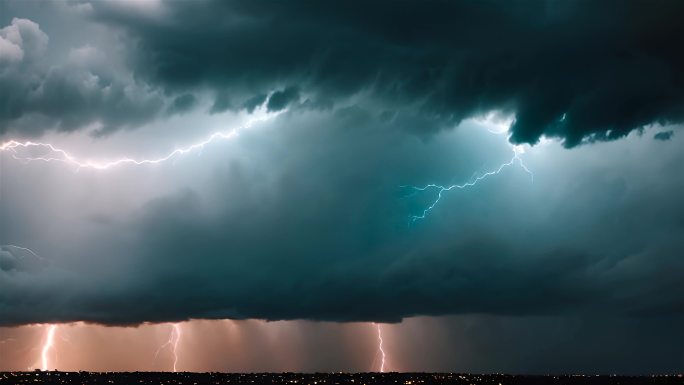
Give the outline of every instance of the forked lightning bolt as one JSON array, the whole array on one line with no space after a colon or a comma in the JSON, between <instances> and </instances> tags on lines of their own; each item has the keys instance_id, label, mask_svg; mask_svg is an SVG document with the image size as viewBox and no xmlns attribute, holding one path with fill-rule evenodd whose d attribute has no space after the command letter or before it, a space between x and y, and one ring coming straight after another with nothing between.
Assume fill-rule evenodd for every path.
<instances>
[{"instance_id":1,"label":"forked lightning bolt","mask_svg":"<svg viewBox=\"0 0 684 385\"><path fill-rule=\"evenodd\" d=\"M182 335L182 331L181 327L179 323L174 323L171 330L169 335L169 339L162 345L158 349L155 354L155 360L160 352L162 350L167 347L170 347L173 357L173 366L172 368L173 372L177 372L178 356L178 346Z\"/></svg>"},{"instance_id":2,"label":"forked lightning bolt","mask_svg":"<svg viewBox=\"0 0 684 385\"><path fill-rule=\"evenodd\" d=\"M268 121L287 111L283 110L277 112L267 113L262 117L251 118L244 125L222 132L215 132L202 141L172 151L166 155L158 158L144 159L137 159L126 157L111 161L99 162L82 160L66 151L49 143L27 141L23 142L12 140L0 144L0 152L11 152L13 158L22 161L61 162L74 166L78 169L84 169L104 170L123 165L141 165L162 163L178 156L198 150L209 144L221 139L229 139L238 135L241 130L246 129L257 123ZM158 349L155 355L155 359L164 347L170 347L173 355L173 371L177 372L178 356L178 346L182 333L180 324L175 323L172 328L169 340ZM50 325L47 329L45 338L41 352L41 370L47 370L50 365L50 352L53 348L57 325ZM21 150L29 150L34 148L43 149L48 153L42 156L22 156ZM29 253L38 258L41 258L30 249L13 245L0 245L0 249L5 247L22 250ZM266 102L256 110L265 112Z\"/></svg>"},{"instance_id":3,"label":"forked lightning bolt","mask_svg":"<svg viewBox=\"0 0 684 385\"><path fill-rule=\"evenodd\" d=\"M454 184L445 186L436 184L429 184L421 187L417 186L401 186L403 187L412 189L418 192L430 190L437 190L437 196L432 203L425 208L420 215L414 215L410 216L411 222L414 222L418 220L425 219L429 212L435 207L442 197L444 193L456 189L464 189L475 186L479 182L487 178L500 173L506 168L512 166L517 163L524 171L528 173L533 180L534 175L526 166L520 156L525 150L520 146L513 146L513 157L507 162L502 164L497 168L479 175L467 182L462 184Z\"/></svg>"},{"instance_id":4,"label":"forked lightning bolt","mask_svg":"<svg viewBox=\"0 0 684 385\"><path fill-rule=\"evenodd\" d=\"M123 165L141 165L162 163L178 156L198 150L209 144L221 139L229 139L238 135L241 130L246 129L257 123L268 121L287 111L283 110L271 113L266 112L266 102L256 110L265 114L261 117L250 118L244 125L222 132L215 132L205 139L185 147L176 149L164 156L158 158L144 159L137 159L126 157L111 161L99 162L82 160L66 151L49 143L27 141L23 142L12 140L0 144L0 152L11 152L13 158L22 161L61 162L74 166L78 169L84 169L104 170ZM50 365L50 352L53 348L54 342L54 336L58 325L48 325L45 338L41 352L41 370L47 370ZM158 349L155 355L155 359L164 347L170 346L174 358L172 371L177 372L178 356L178 346L182 333L180 324L176 323L172 328L169 340ZM22 156L21 150L29 150L34 148L43 149L48 153L42 156ZM29 253L38 258L41 258L30 249L13 245L0 245L0 249L5 248L12 248L22 250Z\"/></svg>"},{"instance_id":5,"label":"forked lightning bolt","mask_svg":"<svg viewBox=\"0 0 684 385\"><path fill-rule=\"evenodd\" d=\"M286 111L285 109L280 111L271 113L265 112L265 116L249 119L244 125L222 132L216 132L205 139L182 148L178 148L161 157L146 159L148 158L137 159L125 157L110 161L100 162L88 160L82 160L63 149L57 147L52 144L39 142L27 141L23 142L12 140L0 144L0 152L11 152L13 158L22 161L30 162L34 161L51 162L61 162L74 166L78 169L88 169L103 170L124 165L149 165L162 163L181 155L200 150L205 146L218 140L232 138L238 135L241 130L248 128L257 123L264 122L272 119ZM45 150L46 154L41 156L22 156L21 150L29 150L31 149L39 149ZM266 108L262 106L260 109L262 111Z\"/></svg>"}]
</instances>

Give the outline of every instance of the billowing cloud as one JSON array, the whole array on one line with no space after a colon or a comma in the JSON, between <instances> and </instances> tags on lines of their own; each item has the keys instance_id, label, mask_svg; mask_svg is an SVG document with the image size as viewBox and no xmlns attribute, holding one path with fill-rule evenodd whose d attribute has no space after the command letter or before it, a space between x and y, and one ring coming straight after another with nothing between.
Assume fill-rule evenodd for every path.
<instances>
[{"instance_id":1,"label":"billowing cloud","mask_svg":"<svg viewBox=\"0 0 684 385\"><path fill-rule=\"evenodd\" d=\"M669 131L663 131L656 133L653 137L655 140L666 141L670 140L673 136L675 131L671 130L667 130Z\"/></svg>"},{"instance_id":2,"label":"billowing cloud","mask_svg":"<svg viewBox=\"0 0 684 385\"><path fill-rule=\"evenodd\" d=\"M168 1L156 15L143 18L139 13L114 11L107 5L94 4L94 17L126 31L136 43L131 53L137 74L168 91L196 87L214 89L220 97L227 89L235 96L261 94L293 84L316 103L337 102L359 94L371 97L369 103L379 108L422 116L419 131L433 131L485 111L505 110L515 114L511 140L517 143L535 143L542 135L561 138L569 148L585 141L616 139L652 123L674 123L684 121L684 55L680 48L684 29L678 17L684 5L676 0L653 3L614 1L596 3L544 1L532 3L449 2L413 3L377 2L328 4L218 1L204 3Z\"/></svg>"},{"instance_id":3,"label":"billowing cloud","mask_svg":"<svg viewBox=\"0 0 684 385\"><path fill-rule=\"evenodd\" d=\"M684 82L681 75L684 58L679 46L684 30L676 16L682 12L682 2L668 0L655 3L631 3L620 1L592 3L542 1L532 4L502 4L461 2L399 5L389 2L328 4L253 2L114 2L70 3L71 10L111 31L125 41L127 77L115 76L105 65L76 69L72 63L53 62L49 65L25 66L24 49L36 54L47 42L47 36L30 20L16 19L0 33L3 65L23 65L0 78L6 95L0 102L0 133L12 129L30 134L38 124L49 129L72 130L95 124L103 131L138 127L160 115L183 113L190 94L210 93L215 100L212 112L250 108L253 99L275 92L272 103L282 103L281 97L301 99L300 108L327 108L360 99L368 106L403 116L397 127L425 133L451 127L466 118L494 110L505 111L516 116L511 128L511 142L534 143L542 136L561 138L568 148L584 142L615 139L652 124L670 124L684 121Z\"/></svg>"},{"instance_id":4,"label":"billowing cloud","mask_svg":"<svg viewBox=\"0 0 684 385\"><path fill-rule=\"evenodd\" d=\"M18 18L13 18L10 25L0 29L0 60L13 63L22 62L25 56L27 61L33 60L44 52L48 43L48 38L46 34L40 30L39 25L30 20Z\"/></svg>"},{"instance_id":5,"label":"billowing cloud","mask_svg":"<svg viewBox=\"0 0 684 385\"><path fill-rule=\"evenodd\" d=\"M13 18L10 25L0 30L0 87L3 91L0 95L0 135L9 132L23 136L36 136L50 130L69 131L95 127L100 134L124 127L136 127L156 117L165 102L165 98L149 86L135 80L131 74L124 74L114 68L103 50L89 44L69 49L66 55L47 55L49 38L36 22L27 19Z\"/></svg>"},{"instance_id":6,"label":"billowing cloud","mask_svg":"<svg viewBox=\"0 0 684 385\"><path fill-rule=\"evenodd\" d=\"M621 141L567 151L549 143L523 155L536 176L533 184L525 171L514 167L474 189L448 193L427 219L413 224L408 217L425 207L435 194L414 194L400 188L400 184L469 179L473 171L508 160L511 154L504 137L490 134L485 128L472 123L423 143L396 129L382 115L357 107L334 111L291 112L232 141L204 149L201 157L189 156L163 166L74 173L61 165L50 166L51 180L70 180L69 185L40 192L44 178L35 179L18 170L4 175L3 185L9 186L2 201L4 238L29 244L54 262L54 271L25 276L9 270L0 283L3 324L80 320L113 324L172 321L193 318L308 319L342 321L397 321L408 316L483 313L502 315L579 315L642 316L646 314L681 314L682 290L677 290L684 267L676 251L681 250L684 212L675 203L684 182L676 169L683 156L676 143L663 149L660 143L637 136ZM84 185L118 186L113 190L98 188L85 203L69 192ZM646 154L660 152L646 163L640 154L625 159L624 153ZM44 164L25 165L39 176ZM483 152L472 153L474 145Z\"/></svg>"},{"instance_id":7,"label":"billowing cloud","mask_svg":"<svg viewBox=\"0 0 684 385\"><path fill-rule=\"evenodd\" d=\"M525 329L505 326L542 316L554 331L555 319L601 321L585 338L603 334L613 319L623 327L608 343L634 332L648 318L650 327L630 346L678 332L683 314L684 184L684 135L678 135L684 115L683 2L398 2L193 2L192 1L0 2L0 137L4 140L32 136L57 145L83 161L105 162L122 157L157 158L218 133L226 133L259 114L278 112L278 116L159 164L135 166L130 162L102 171L56 162L22 162L14 158L47 151L45 147L0 151L0 305L0 325L82 321L113 325L215 318L395 322L408 317L452 315L502 320L503 335ZM438 190L417 191L404 186L471 182L512 158L513 144L534 177L516 164L472 187L447 192L424 220L410 221L436 200ZM632 367L628 357L621 357L619 367ZM681 344L660 354L681 352Z\"/></svg>"},{"instance_id":8,"label":"billowing cloud","mask_svg":"<svg viewBox=\"0 0 684 385\"><path fill-rule=\"evenodd\" d=\"M270 111L278 111L282 110L292 103L298 101L300 97L298 87L288 87L281 91L276 91L269 97L267 105L267 109Z\"/></svg>"}]
</instances>

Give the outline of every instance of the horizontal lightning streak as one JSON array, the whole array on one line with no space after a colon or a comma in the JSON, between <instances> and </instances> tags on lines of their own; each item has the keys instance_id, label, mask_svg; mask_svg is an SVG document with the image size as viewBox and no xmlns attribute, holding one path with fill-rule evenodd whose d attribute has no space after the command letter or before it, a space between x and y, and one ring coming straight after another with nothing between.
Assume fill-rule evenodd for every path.
<instances>
[{"instance_id":1,"label":"horizontal lightning streak","mask_svg":"<svg viewBox=\"0 0 684 385\"><path fill-rule=\"evenodd\" d=\"M13 140L0 144L0 152L7 151L11 152L14 159L30 162L34 161L51 162L62 162L75 166L79 169L83 168L88 169L103 170L126 164L133 165L145 165L158 164L169 160L175 157L201 149L205 146L215 141L223 139L229 139L237 136L240 130L246 129L257 123L264 122L272 119L286 111L285 109L274 113L268 113L263 117L249 119L244 125L222 132L215 132L205 139L196 143L191 144L185 147L176 149L164 156L157 158L145 159L137 159L125 157L106 162L84 161L64 150L53 145L54 144L29 141L22 142ZM18 155L18 149L43 148L49 153L45 156L31 157Z\"/></svg>"},{"instance_id":2,"label":"horizontal lightning streak","mask_svg":"<svg viewBox=\"0 0 684 385\"><path fill-rule=\"evenodd\" d=\"M238 135L240 130L246 129L257 123L268 121L287 111L287 109L272 113L266 113L264 117L250 118L244 125L222 132L215 132L205 139L182 148L177 148L166 155L158 158L145 159L137 159L125 157L112 161L105 162L83 161L63 149L57 147L50 143L28 141L22 142L15 140L10 140L0 144L0 152L11 152L14 159L29 162L37 161L46 162L60 162L75 166L79 169L84 168L98 170L104 170L126 164L139 166L149 164L158 164L169 160L175 157L198 150L211 143L221 139L229 139ZM41 370L47 370L50 366L50 353L53 348L57 325L48 325L41 351ZM164 347L170 346L173 356L173 371L177 372L178 356L178 347L182 332L179 324L173 324L169 340L156 351L155 358ZM22 156L20 150L28 150L33 148L46 149L47 155L42 156ZM10 244L11 245L0 245L0 249L15 249L24 251L38 258L43 259L30 249ZM265 111L266 102L256 110Z\"/></svg>"}]
</instances>

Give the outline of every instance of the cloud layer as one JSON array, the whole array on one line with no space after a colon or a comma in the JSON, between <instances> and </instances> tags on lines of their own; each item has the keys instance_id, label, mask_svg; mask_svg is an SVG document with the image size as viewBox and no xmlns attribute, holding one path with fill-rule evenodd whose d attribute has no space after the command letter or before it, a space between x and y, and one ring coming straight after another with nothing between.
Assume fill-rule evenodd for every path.
<instances>
[{"instance_id":1,"label":"cloud layer","mask_svg":"<svg viewBox=\"0 0 684 385\"><path fill-rule=\"evenodd\" d=\"M34 22L18 2L17 17L7 21L0 33L0 109L0 134L39 136L68 130L69 150L76 153L118 142L125 151L141 143L188 144L174 135L205 138L207 120L222 128L240 111L250 113L260 106L283 115L235 139L165 165L77 173L61 164L19 163L3 152L0 210L0 243L31 247L46 262L26 264L33 257L10 247L0 253L0 325L76 320L120 324L204 318L239 318L396 321L409 316L465 313L520 314L682 315L682 233L682 135L645 141L635 134L621 141L565 151L555 143L529 147L525 158L536 180L514 167L472 190L453 191L426 220L408 227L408 219L434 200L434 193L412 194L400 185L460 182L509 160L512 150L504 138L465 118L493 111L515 115L510 141L535 144L543 135L560 138L565 146L622 137L653 123L680 123L684 106L681 2L561 2L519 3L465 2L340 4L208 1L136 3L107 2L69 3ZM68 35L65 14L92 32L92 42ZM83 131L94 129L101 136L89 139Z\"/></svg>"},{"instance_id":2,"label":"cloud layer","mask_svg":"<svg viewBox=\"0 0 684 385\"><path fill-rule=\"evenodd\" d=\"M511 139L514 143L536 143L542 135L560 138L568 148L588 141L616 139L649 125L678 123L684 119L684 55L679 47L684 44L684 28L678 17L684 9L682 2L666 0L655 3L612 1L598 3L542 1L532 3L464 2L397 3L384 1L331 4L252 2L148 2L141 4L110 2L73 2L63 6L51 5L56 14L66 14L86 31L100 31L91 49L105 53L97 64L76 54L71 62L58 55L40 57L49 39L33 20L13 19L0 35L0 83L6 91L0 101L0 134L9 130L29 135L52 129L73 130L96 124L103 133L122 128L136 128L161 115L184 114L197 105L193 101L201 94L215 99L211 112L249 108L255 99L277 91L272 103L301 102L298 107L318 109L344 105L352 98L399 120L395 126L427 134L455 125L466 118L497 109L515 115ZM123 68L112 68L121 56Z\"/></svg>"},{"instance_id":3,"label":"cloud layer","mask_svg":"<svg viewBox=\"0 0 684 385\"><path fill-rule=\"evenodd\" d=\"M350 2L331 4L215 1L204 3L171 2L159 4L157 11L145 17L135 13L125 13L106 4L94 4L93 17L125 31L136 44L130 52L136 74L167 91L201 88L213 90L227 107L226 92L236 99L232 105L239 108L246 95L297 86L313 106L325 106L362 94L374 108L420 117L412 129L427 132L454 125L462 119L492 110L503 110L515 114L511 140L516 143L536 143L542 135L561 138L569 148L584 141L616 139L652 123L676 123L684 120L684 55L679 47L684 44L684 28L678 17L684 10L681 1L663 1L655 3L612 1L598 3L542 1L533 3L483 2L440 2L420 3L372 2Z\"/></svg>"},{"instance_id":4,"label":"cloud layer","mask_svg":"<svg viewBox=\"0 0 684 385\"><path fill-rule=\"evenodd\" d=\"M393 125L358 107L329 113L289 113L234 140L204 149L201 157L188 156L162 166L73 173L62 165L32 164L9 168L3 178L2 222L3 238L32 248L52 263L38 270L25 271L4 262L0 290L4 324L82 320L112 324L173 321L194 318L308 319L342 321L396 321L408 316L476 313L527 315L536 314L638 316L681 315L682 291L677 289L684 268L676 250L682 250L684 213L676 202L684 183L677 168L683 157L678 136L666 142L637 138L567 151L549 143L523 155L536 176L533 184L525 171L513 167L473 189L448 193L426 220L409 225L409 217L434 199L434 193L411 195L400 184L469 179L473 170L488 169L512 156L504 138L471 123L428 142L415 141L415 136L393 130ZM49 179L60 183L41 188Z\"/></svg>"}]
</instances>

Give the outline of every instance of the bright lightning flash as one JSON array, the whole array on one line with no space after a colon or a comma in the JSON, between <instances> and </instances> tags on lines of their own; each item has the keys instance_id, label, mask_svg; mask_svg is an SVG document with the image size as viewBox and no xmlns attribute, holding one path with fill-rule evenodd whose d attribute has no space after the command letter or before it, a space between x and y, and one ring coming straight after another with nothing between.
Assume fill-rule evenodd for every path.
<instances>
[{"instance_id":1,"label":"bright lightning flash","mask_svg":"<svg viewBox=\"0 0 684 385\"><path fill-rule=\"evenodd\" d=\"M40 366L41 370L45 371L49 370L52 365L50 358L51 358L51 353L54 349L55 334L56 334L58 327L56 324L51 324L46 327L41 349L40 362ZM6 244L4 245L0 245L0 251L5 250L10 250L14 249L23 251L42 261L42 258L31 249L11 244ZM19 254L18 258L24 258L24 255ZM7 341L0 341L3 343Z\"/></svg>"},{"instance_id":2,"label":"bright lightning flash","mask_svg":"<svg viewBox=\"0 0 684 385\"><path fill-rule=\"evenodd\" d=\"M265 111L265 104L257 109L261 116L249 119L244 125L221 132L215 132L205 139L182 148L178 148L159 158L150 158L136 159L128 157L124 157L111 161L102 162L87 160L82 160L63 149L57 147L49 143L45 143L29 141L22 142L13 140L0 144L0 152L11 152L14 159L27 162L39 161L46 162L61 162L74 166L78 169L88 169L103 170L127 164L130 165L146 165L159 164L181 155L200 150L205 146L221 139L230 139L236 137L242 129L246 129L257 123L268 121L287 111L285 110L270 113ZM22 156L22 153L32 149L45 150L45 155L39 156Z\"/></svg>"},{"instance_id":3,"label":"bright lightning flash","mask_svg":"<svg viewBox=\"0 0 684 385\"><path fill-rule=\"evenodd\" d=\"M49 370L51 365L50 360L50 352L54 347L54 342L55 334L57 330L57 325L53 324L47 327L46 333L41 352L41 370L45 371Z\"/></svg>"},{"instance_id":4,"label":"bright lightning flash","mask_svg":"<svg viewBox=\"0 0 684 385\"><path fill-rule=\"evenodd\" d=\"M499 174L506 168L518 164L524 171L528 173L533 180L534 175L527 167L520 156L525 152L523 146L512 146L513 156L508 162L502 164L497 168L474 177L468 182L461 184L454 184L446 186L435 184L429 184L421 187L417 186L403 186L419 192L430 190L437 190L437 196L433 202L423 210L420 215L412 215L410 218L412 222L426 218L429 212L435 207L442 197L443 193L456 189L464 189L475 186L479 182L491 176Z\"/></svg>"},{"instance_id":5,"label":"bright lightning flash","mask_svg":"<svg viewBox=\"0 0 684 385\"><path fill-rule=\"evenodd\" d=\"M383 348L383 343L382 330L380 324L374 323L376 327L377 331L378 345L378 352L380 353L380 357L381 359L379 371L382 373L386 372L385 371L386 358L386 354Z\"/></svg>"},{"instance_id":6,"label":"bright lightning flash","mask_svg":"<svg viewBox=\"0 0 684 385\"><path fill-rule=\"evenodd\" d=\"M174 323L171 330L169 335L169 339L156 351L155 356L155 360L162 349L168 347L170 348L173 356L173 372L177 372L178 356L178 346L182 335L182 331L180 323Z\"/></svg>"},{"instance_id":7,"label":"bright lightning flash","mask_svg":"<svg viewBox=\"0 0 684 385\"><path fill-rule=\"evenodd\" d=\"M149 165L162 163L178 156L203 149L205 146L221 139L230 139L236 137L240 131L249 128L256 123L268 121L287 111L286 109L271 113L266 110L267 101L254 111L259 117L250 118L244 125L222 132L215 132L205 139L182 148L178 148L159 158L144 159L137 159L125 157L111 161L101 162L82 160L66 151L49 143L45 143L29 141L21 142L14 139L0 144L0 152L11 152L14 159L27 162L39 161L44 162L59 162L74 166L78 169L84 169L104 170L123 165ZM49 325L41 352L41 370L47 370L50 366L50 353L54 345L54 337L57 330L57 325ZM173 327L168 341L157 350L155 358L163 348L170 346L174 358L172 371L177 372L178 354L178 346L182 333L180 324L176 323ZM40 156L22 156L22 150L27 151L33 149L43 149L47 154ZM30 249L13 245L0 245L0 248L12 248L25 251L36 257L41 258Z\"/></svg>"}]
</instances>

